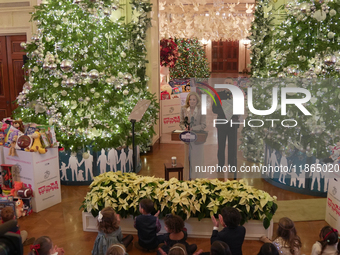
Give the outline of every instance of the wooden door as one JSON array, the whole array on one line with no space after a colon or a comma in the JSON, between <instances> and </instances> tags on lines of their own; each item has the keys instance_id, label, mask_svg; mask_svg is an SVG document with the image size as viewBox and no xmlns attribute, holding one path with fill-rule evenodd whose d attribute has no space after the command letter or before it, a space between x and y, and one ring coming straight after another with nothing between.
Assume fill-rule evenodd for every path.
<instances>
[{"instance_id":1,"label":"wooden door","mask_svg":"<svg viewBox=\"0 0 340 255\"><path fill-rule=\"evenodd\" d=\"M8 74L8 67L7 54L6 41L6 37L2 36L0 36L0 121L4 118L10 116L11 112L10 97L10 90Z\"/></svg>"},{"instance_id":2,"label":"wooden door","mask_svg":"<svg viewBox=\"0 0 340 255\"><path fill-rule=\"evenodd\" d=\"M225 68L224 65L225 60L224 51L224 42L220 40L221 41L212 41L212 72L224 72Z\"/></svg>"},{"instance_id":3,"label":"wooden door","mask_svg":"<svg viewBox=\"0 0 340 255\"><path fill-rule=\"evenodd\" d=\"M26 42L26 35L17 35L13 36L0 36L0 120L6 117L10 117L13 110L18 106L14 102L20 91L22 91L23 84L25 83L24 77L23 62L23 56L25 53L20 45L21 42Z\"/></svg>"},{"instance_id":4,"label":"wooden door","mask_svg":"<svg viewBox=\"0 0 340 255\"><path fill-rule=\"evenodd\" d=\"M238 71L238 60L239 46L239 42L237 41L223 41L219 40L221 41L213 41L212 44L212 72L221 73L237 73Z\"/></svg>"},{"instance_id":5,"label":"wooden door","mask_svg":"<svg viewBox=\"0 0 340 255\"><path fill-rule=\"evenodd\" d=\"M239 42L237 41L227 41L225 42L224 43L224 48L226 53L225 56L226 60L225 63L226 67L225 71L229 73L238 73L238 65L239 47Z\"/></svg>"},{"instance_id":6,"label":"wooden door","mask_svg":"<svg viewBox=\"0 0 340 255\"><path fill-rule=\"evenodd\" d=\"M9 76L10 90L11 108L12 112L18 106L14 102L21 91L25 82L24 77L23 61L23 57L26 53L22 50L25 50L19 45L23 42L26 42L26 35L18 35L14 36L6 36L7 46L8 68Z\"/></svg>"}]
</instances>

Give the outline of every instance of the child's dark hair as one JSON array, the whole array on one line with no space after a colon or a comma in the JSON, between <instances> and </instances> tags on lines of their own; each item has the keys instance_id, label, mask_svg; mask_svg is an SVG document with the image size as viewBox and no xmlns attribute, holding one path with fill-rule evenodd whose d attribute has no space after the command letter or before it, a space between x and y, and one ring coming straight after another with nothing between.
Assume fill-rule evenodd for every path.
<instances>
[{"instance_id":1,"label":"child's dark hair","mask_svg":"<svg viewBox=\"0 0 340 255\"><path fill-rule=\"evenodd\" d=\"M169 231L173 231L174 233L178 233L182 231L184 227L184 223L183 219L180 216L169 214L167 215L166 215L164 219L164 223L168 229Z\"/></svg>"},{"instance_id":2,"label":"child's dark hair","mask_svg":"<svg viewBox=\"0 0 340 255\"><path fill-rule=\"evenodd\" d=\"M229 246L225 242L221 241L215 241L211 246L211 248L210 255L232 255Z\"/></svg>"},{"instance_id":3,"label":"child's dark hair","mask_svg":"<svg viewBox=\"0 0 340 255\"><path fill-rule=\"evenodd\" d=\"M279 255L279 253L277 249L274 244L270 243L266 243L264 244L263 244L258 254L259 255Z\"/></svg>"},{"instance_id":4,"label":"child's dark hair","mask_svg":"<svg viewBox=\"0 0 340 255\"><path fill-rule=\"evenodd\" d=\"M51 239L47 236L42 236L38 238L37 238L33 244L30 248L31 250L29 254L27 255L49 255L53 245Z\"/></svg>"},{"instance_id":5,"label":"child's dark hair","mask_svg":"<svg viewBox=\"0 0 340 255\"><path fill-rule=\"evenodd\" d=\"M108 249L106 253L106 255L125 255L126 253L125 246L122 244L114 244L112 245L108 248Z\"/></svg>"},{"instance_id":6,"label":"child's dark hair","mask_svg":"<svg viewBox=\"0 0 340 255\"><path fill-rule=\"evenodd\" d=\"M230 207L226 207L222 209L221 214L223 218L223 220L227 227L232 228L236 228L240 224L242 217L240 213L236 208Z\"/></svg>"},{"instance_id":7,"label":"child's dark hair","mask_svg":"<svg viewBox=\"0 0 340 255\"><path fill-rule=\"evenodd\" d=\"M118 223L114 209L111 207L106 207L99 213L98 220L98 230L103 232L106 234L108 234L113 232L119 228Z\"/></svg>"},{"instance_id":8,"label":"child's dark hair","mask_svg":"<svg viewBox=\"0 0 340 255\"><path fill-rule=\"evenodd\" d=\"M6 207L1 210L1 217L3 222L6 222L13 219L14 217L14 212L13 207L9 206Z\"/></svg>"},{"instance_id":9,"label":"child's dark hair","mask_svg":"<svg viewBox=\"0 0 340 255\"><path fill-rule=\"evenodd\" d=\"M142 199L140 202L140 206L145 212L145 213L149 214L153 211L154 205L152 200L150 199Z\"/></svg>"},{"instance_id":10,"label":"child's dark hair","mask_svg":"<svg viewBox=\"0 0 340 255\"><path fill-rule=\"evenodd\" d=\"M326 226L322 228L319 235L320 239L320 241L319 241L322 247L320 254L322 254L327 245L333 245L337 243L338 241L338 231L329 226Z\"/></svg>"},{"instance_id":11,"label":"child's dark hair","mask_svg":"<svg viewBox=\"0 0 340 255\"><path fill-rule=\"evenodd\" d=\"M284 241L285 245L289 245L291 254L294 254L294 248L299 248L302 246L300 238L297 235L296 229L293 221L287 217L284 217L279 220L279 224L277 231L277 237L281 237Z\"/></svg>"}]
</instances>

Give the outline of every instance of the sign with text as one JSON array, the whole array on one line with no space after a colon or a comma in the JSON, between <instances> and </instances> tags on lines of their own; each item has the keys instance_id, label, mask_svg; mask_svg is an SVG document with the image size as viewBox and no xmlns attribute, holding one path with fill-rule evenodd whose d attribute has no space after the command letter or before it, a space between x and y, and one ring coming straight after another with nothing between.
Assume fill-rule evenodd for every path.
<instances>
[{"instance_id":1,"label":"sign with text","mask_svg":"<svg viewBox=\"0 0 340 255\"><path fill-rule=\"evenodd\" d=\"M332 227L336 229L340 229L340 175L339 173L337 178L332 178L329 180L329 184L327 198L326 212L326 216L325 221Z\"/></svg>"},{"instance_id":2,"label":"sign with text","mask_svg":"<svg viewBox=\"0 0 340 255\"><path fill-rule=\"evenodd\" d=\"M8 156L8 148L4 148L4 153L5 163L17 165L16 171L12 174L15 181L20 181L24 183L24 185L32 189L33 191L32 207L34 212L38 212L61 202L60 178L59 171L59 165L58 148L49 148L45 154L40 154L37 152L28 152L17 150L18 157Z\"/></svg>"},{"instance_id":3,"label":"sign with text","mask_svg":"<svg viewBox=\"0 0 340 255\"><path fill-rule=\"evenodd\" d=\"M181 106L181 102L180 99L173 99L169 100L163 100L161 101L162 113L162 119L161 117L162 124L162 133L168 133L173 131L174 130L179 129L180 117Z\"/></svg>"}]
</instances>

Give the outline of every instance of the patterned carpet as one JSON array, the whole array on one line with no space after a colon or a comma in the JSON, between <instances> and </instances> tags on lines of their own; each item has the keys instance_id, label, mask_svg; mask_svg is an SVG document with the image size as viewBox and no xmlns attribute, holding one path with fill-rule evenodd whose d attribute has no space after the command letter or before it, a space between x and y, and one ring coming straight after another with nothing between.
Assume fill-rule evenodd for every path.
<instances>
[{"instance_id":1,"label":"patterned carpet","mask_svg":"<svg viewBox=\"0 0 340 255\"><path fill-rule=\"evenodd\" d=\"M278 222L280 218L284 217L288 217L294 221L308 221L325 220L326 204L327 198L317 198L315 199L311 199L291 200L277 201L278 209L273 218L274 220L274 224Z\"/></svg>"}]
</instances>

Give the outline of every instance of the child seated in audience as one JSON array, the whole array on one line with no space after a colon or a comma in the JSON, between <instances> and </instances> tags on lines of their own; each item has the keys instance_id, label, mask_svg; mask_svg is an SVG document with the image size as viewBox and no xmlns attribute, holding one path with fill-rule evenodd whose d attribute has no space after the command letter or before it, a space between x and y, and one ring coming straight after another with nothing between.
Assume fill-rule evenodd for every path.
<instances>
[{"instance_id":1,"label":"child seated in audience","mask_svg":"<svg viewBox=\"0 0 340 255\"><path fill-rule=\"evenodd\" d=\"M206 252L200 254L202 255L232 255L232 254L229 247L225 242L219 241L215 241L211 246L210 252Z\"/></svg>"},{"instance_id":2,"label":"child seated in audience","mask_svg":"<svg viewBox=\"0 0 340 255\"><path fill-rule=\"evenodd\" d=\"M311 255L338 255L337 244L338 246L338 231L329 226L326 226L321 229L319 236L321 241L317 241L312 247L312 251Z\"/></svg>"},{"instance_id":3,"label":"child seated in audience","mask_svg":"<svg viewBox=\"0 0 340 255\"><path fill-rule=\"evenodd\" d=\"M166 215L164 219L165 229L168 233L163 235L165 245L164 245L160 248L165 252L169 252L172 247L176 244L183 244L186 248L186 250L188 254L189 255L193 254L197 249L197 245L195 244L190 245L186 242L187 238L187 233L183 230L184 228L184 222L182 218L176 215L175 215L170 214Z\"/></svg>"},{"instance_id":4,"label":"child seated in audience","mask_svg":"<svg viewBox=\"0 0 340 255\"><path fill-rule=\"evenodd\" d=\"M64 255L65 252L64 252L63 248L60 248L55 245L54 247L53 244L51 240L48 236L42 236L38 238L37 238L33 244L33 245L30 246L30 251L29 255Z\"/></svg>"},{"instance_id":5,"label":"child seated in audience","mask_svg":"<svg viewBox=\"0 0 340 255\"><path fill-rule=\"evenodd\" d=\"M134 226L138 232L138 236L139 240L135 244L136 248L147 251L156 251L157 247L161 242L161 238L157 237L157 233L161 230L161 225L158 218L159 210L154 216L150 214L153 211L154 207L153 201L150 199L141 199L139 206L139 210L141 214L135 218Z\"/></svg>"},{"instance_id":6,"label":"child seated in audience","mask_svg":"<svg viewBox=\"0 0 340 255\"><path fill-rule=\"evenodd\" d=\"M96 239L94 245L92 252L92 255L105 255L108 249L111 245L116 244L122 243L126 248L130 245L133 239L133 235L127 235L124 239L119 225L120 221L120 216L115 213L114 209L110 207L106 207L101 211L99 213L97 221L98 227L98 234Z\"/></svg>"},{"instance_id":7,"label":"child seated in audience","mask_svg":"<svg viewBox=\"0 0 340 255\"><path fill-rule=\"evenodd\" d=\"M242 255L242 245L244 241L246 230L243 226L239 226L242 217L239 211L235 208L230 207L226 207L222 209L221 214L219 214L219 222L212 215L212 221L214 225L213 232L211 238L211 245L216 241L222 241L226 243L229 247L232 255ZM224 227L222 231L218 232L219 223Z\"/></svg>"},{"instance_id":8,"label":"child seated in audience","mask_svg":"<svg viewBox=\"0 0 340 255\"><path fill-rule=\"evenodd\" d=\"M15 216L13 207L9 206L5 207L1 210L1 217L2 223L4 223L11 220L15 220ZM11 232L20 235L22 240L23 245L28 245L33 243L35 239L34 237L27 239L28 234L27 231L23 230L20 230L19 226L16 226L15 228L10 231Z\"/></svg>"},{"instance_id":9,"label":"child seated in audience","mask_svg":"<svg viewBox=\"0 0 340 255\"><path fill-rule=\"evenodd\" d=\"M279 253L276 247L271 243L264 243L261 248L258 254L259 255L279 255Z\"/></svg>"},{"instance_id":10,"label":"child seated in audience","mask_svg":"<svg viewBox=\"0 0 340 255\"><path fill-rule=\"evenodd\" d=\"M176 243L178 244L173 245L170 249L168 253L168 254L160 248L159 249L159 254L162 255L188 255L188 253L185 245L181 243ZM200 255L202 252L202 250L200 250L196 252L192 255Z\"/></svg>"},{"instance_id":11,"label":"child seated in audience","mask_svg":"<svg viewBox=\"0 0 340 255\"><path fill-rule=\"evenodd\" d=\"M113 244L115 245L111 245L108 250L107 249L106 255L129 255L126 252L125 246L121 244Z\"/></svg>"},{"instance_id":12,"label":"child seated in audience","mask_svg":"<svg viewBox=\"0 0 340 255\"><path fill-rule=\"evenodd\" d=\"M279 222L277 232L277 237L272 241L263 235L260 239L260 240L266 243L268 243L272 242L276 247L280 254L285 255L299 255L300 253L300 249L302 245L299 237L296 230L294 223L290 218L284 217L279 220Z\"/></svg>"}]
</instances>

